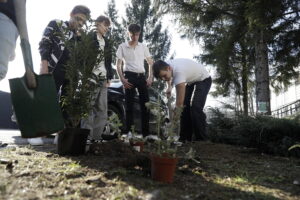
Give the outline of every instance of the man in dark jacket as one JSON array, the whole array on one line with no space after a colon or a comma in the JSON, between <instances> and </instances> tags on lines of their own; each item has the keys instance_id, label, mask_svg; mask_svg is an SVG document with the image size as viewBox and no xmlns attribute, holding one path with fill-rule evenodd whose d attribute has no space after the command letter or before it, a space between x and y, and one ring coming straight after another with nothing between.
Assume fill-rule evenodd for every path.
<instances>
[{"instance_id":1,"label":"man in dark jacket","mask_svg":"<svg viewBox=\"0 0 300 200\"><path fill-rule=\"evenodd\" d=\"M91 84L96 84L97 86L95 89L93 98L91 102L92 109L87 118L81 120L81 127L85 128L90 130L90 140L100 140L107 120L107 89L113 76L112 65L111 67L112 57L111 49L109 43L105 36L109 28L111 23L109 18L105 16L101 15L95 20L96 26L96 30L97 30L94 34L95 44L98 49L102 52L104 56L99 64L94 67L93 74L98 77L99 76L105 79L104 84L100 83L95 80L91 79Z\"/></svg>"},{"instance_id":2,"label":"man in dark jacket","mask_svg":"<svg viewBox=\"0 0 300 200\"><path fill-rule=\"evenodd\" d=\"M40 73L43 74L48 73L52 73L55 81L57 92L63 84L65 80L65 74L64 65L66 64L68 57L68 52L60 36L62 34L69 40L76 39L79 33L78 31L83 25L90 16L90 10L86 6L80 5L76 5L71 12L69 21L55 20L50 21L43 34L42 39L39 44L39 49L41 57L41 64Z\"/></svg>"}]
</instances>

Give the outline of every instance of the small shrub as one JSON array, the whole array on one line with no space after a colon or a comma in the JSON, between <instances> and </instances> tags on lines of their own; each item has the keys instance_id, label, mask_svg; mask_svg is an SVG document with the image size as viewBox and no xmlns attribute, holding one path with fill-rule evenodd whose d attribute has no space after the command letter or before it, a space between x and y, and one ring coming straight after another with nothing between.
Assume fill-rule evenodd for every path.
<instances>
[{"instance_id":1,"label":"small shrub","mask_svg":"<svg viewBox=\"0 0 300 200\"><path fill-rule=\"evenodd\" d=\"M239 116L235 119L228 118L217 109L214 109L213 116L210 121L209 126L209 133L210 139L214 142L218 142L256 148L261 152L272 154L287 156L296 156L300 157L300 150L287 151L290 147L300 141L300 124L297 120L297 118L292 120L290 119L279 119L268 116L258 116L254 117L244 116Z\"/></svg>"}]
</instances>

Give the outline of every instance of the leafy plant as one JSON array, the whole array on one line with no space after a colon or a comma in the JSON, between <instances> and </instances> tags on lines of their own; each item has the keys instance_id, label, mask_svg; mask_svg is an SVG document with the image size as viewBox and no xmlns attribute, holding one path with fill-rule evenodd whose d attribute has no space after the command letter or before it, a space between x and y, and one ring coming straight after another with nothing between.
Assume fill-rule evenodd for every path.
<instances>
[{"instance_id":1,"label":"leafy plant","mask_svg":"<svg viewBox=\"0 0 300 200\"><path fill-rule=\"evenodd\" d=\"M65 89L61 98L61 102L63 111L67 117L65 117L65 123L67 127L77 127L81 119L87 116L92 107L91 102L94 95L95 88L99 87L99 84L103 84L105 78L100 73L97 77L93 72L94 67L98 65L104 59L104 55L103 51L96 47L93 36L94 28L92 21L90 19L89 24L87 23L79 30L77 36L71 39L69 39L71 31L68 27L59 27L62 31L61 33L57 33L60 38L64 43L65 47L68 51L68 59L65 65L65 76L67 81Z\"/></svg>"},{"instance_id":2,"label":"leafy plant","mask_svg":"<svg viewBox=\"0 0 300 200\"><path fill-rule=\"evenodd\" d=\"M161 128L163 116L163 112L160 98L158 98L158 102L148 102L147 101L146 106L155 117L156 115L156 126L158 137L159 138L155 140L153 146L152 144L151 151L155 154L163 156L176 157L177 147L176 143L178 138L177 137L177 132L182 111L183 108L176 108L173 115L172 120L168 123L166 128L165 133L161 133Z\"/></svg>"},{"instance_id":3,"label":"leafy plant","mask_svg":"<svg viewBox=\"0 0 300 200\"><path fill-rule=\"evenodd\" d=\"M217 112L211 112L212 116L210 117L209 124L209 133L210 139L214 142L218 142L244 146L258 149L261 152L272 154L287 156L300 156L300 149L296 149L292 151L288 151L289 148L300 141L300 126L299 122L295 119L279 119L268 116L258 116L252 117L248 116L239 116L236 118L231 118L227 117L217 109L213 109Z\"/></svg>"},{"instance_id":4,"label":"leafy plant","mask_svg":"<svg viewBox=\"0 0 300 200\"><path fill-rule=\"evenodd\" d=\"M121 121L116 113L113 113L110 117L109 115L108 122L108 126L110 130L111 133L119 135L117 136L119 137L121 133L121 129L122 125Z\"/></svg>"},{"instance_id":5,"label":"leafy plant","mask_svg":"<svg viewBox=\"0 0 300 200\"><path fill-rule=\"evenodd\" d=\"M132 124L130 133L127 134L131 134L127 136L129 137L129 141L134 143L135 142L144 141L144 139L138 135L135 129L135 126L133 125Z\"/></svg>"}]
</instances>

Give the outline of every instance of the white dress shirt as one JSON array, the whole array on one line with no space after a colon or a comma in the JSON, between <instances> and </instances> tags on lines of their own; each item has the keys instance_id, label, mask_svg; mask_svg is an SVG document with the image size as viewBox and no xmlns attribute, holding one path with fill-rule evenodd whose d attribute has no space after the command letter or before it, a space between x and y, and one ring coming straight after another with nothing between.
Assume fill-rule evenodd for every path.
<instances>
[{"instance_id":1,"label":"white dress shirt","mask_svg":"<svg viewBox=\"0 0 300 200\"><path fill-rule=\"evenodd\" d=\"M172 82L175 86L181 83L185 83L190 84L198 81L202 81L207 78L211 76L210 75L203 65L194 61L190 59L178 58L179 59L175 59L166 61L170 66L173 70L173 80Z\"/></svg>"},{"instance_id":2,"label":"white dress shirt","mask_svg":"<svg viewBox=\"0 0 300 200\"><path fill-rule=\"evenodd\" d=\"M120 44L116 53L116 55L118 59L122 59L124 61L125 65L124 71L128 71L138 73L145 73L144 62L145 59L151 57L148 47L144 44L143 43L139 43L134 47L130 46L128 42L127 42Z\"/></svg>"}]
</instances>

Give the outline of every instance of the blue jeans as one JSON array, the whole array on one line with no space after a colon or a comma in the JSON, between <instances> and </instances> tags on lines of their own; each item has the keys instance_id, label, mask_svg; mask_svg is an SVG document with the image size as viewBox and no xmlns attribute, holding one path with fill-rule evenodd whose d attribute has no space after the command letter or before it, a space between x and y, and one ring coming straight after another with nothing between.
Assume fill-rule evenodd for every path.
<instances>
[{"instance_id":1,"label":"blue jeans","mask_svg":"<svg viewBox=\"0 0 300 200\"><path fill-rule=\"evenodd\" d=\"M14 53L16 45L16 41L18 36L18 31L16 26L13 22L12 20L2 13L0 13L0 81L5 78L6 75L8 70L8 62L14 58Z\"/></svg>"},{"instance_id":2,"label":"blue jeans","mask_svg":"<svg viewBox=\"0 0 300 200\"><path fill-rule=\"evenodd\" d=\"M184 102L184 108L181 116L180 131L180 136L179 141L192 141L194 134L194 140L198 141L203 140L207 140L206 125L206 116L203 110L206 100L209 91L212 83L211 76L202 81L196 82L190 85L186 85L185 97Z\"/></svg>"}]
</instances>

